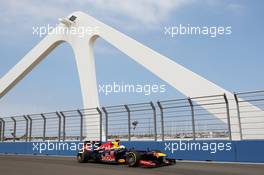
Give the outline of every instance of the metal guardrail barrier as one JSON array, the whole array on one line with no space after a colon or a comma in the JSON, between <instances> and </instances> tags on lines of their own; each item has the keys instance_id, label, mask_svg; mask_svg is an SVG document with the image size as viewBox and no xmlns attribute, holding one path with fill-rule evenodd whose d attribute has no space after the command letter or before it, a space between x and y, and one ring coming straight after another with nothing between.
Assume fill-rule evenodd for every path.
<instances>
[{"instance_id":1,"label":"metal guardrail barrier","mask_svg":"<svg viewBox=\"0 0 264 175\"><path fill-rule=\"evenodd\" d=\"M263 138L264 126L264 118L263 114L264 108L264 91L255 91L253 92L247 92L239 93L235 94L235 98L237 106L237 110L239 122L240 132L241 139L254 139ZM251 108L249 104L253 104L256 108Z\"/></svg>"},{"instance_id":2,"label":"metal guardrail barrier","mask_svg":"<svg viewBox=\"0 0 264 175\"><path fill-rule=\"evenodd\" d=\"M193 100L195 98L180 99L163 101L159 101L158 104L161 111L162 136L162 140L175 139L186 139L190 138L194 139L209 138L227 138L231 139L230 120L228 105L225 95L214 95L216 96L200 97L196 97L195 103ZM208 105L207 109L210 109L210 113L201 106L207 106ZM221 117L215 118L214 115L221 115Z\"/></svg>"},{"instance_id":3,"label":"metal guardrail barrier","mask_svg":"<svg viewBox=\"0 0 264 175\"><path fill-rule=\"evenodd\" d=\"M116 138L129 141L134 140L156 140L199 139L225 139L232 140L232 133L238 133L241 139L263 139L264 127L264 91L255 91L253 92L234 93L234 97L229 100L225 94L162 101L132 104L113 106L108 106L100 108L84 109L46 113L7 117L0 117L0 141L4 142L35 141L55 141L82 140L86 139L87 130L101 140L110 140ZM100 123L99 132L97 130L94 123L87 123L86 120L92 121L99 118ZM230 129L237 125L238 130L232 131ZM236 123L232 122L235 120L239 121ZM207 105L206 109L202 107ZM232 106L230 103L236 104Z\"/></svg>"}]
</instances>

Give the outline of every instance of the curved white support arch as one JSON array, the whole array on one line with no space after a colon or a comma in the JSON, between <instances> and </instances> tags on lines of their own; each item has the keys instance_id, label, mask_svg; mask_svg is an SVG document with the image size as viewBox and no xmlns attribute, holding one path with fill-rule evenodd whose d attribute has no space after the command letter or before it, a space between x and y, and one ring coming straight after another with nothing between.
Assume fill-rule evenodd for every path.
<instances>
[{"instance_id":1,"label":"curved white support arch","mask_svg":"<svg viewBox=\"0 0 264 175\"><path fill-rule=\"evenodd\" d=\"M97 88L95 65L93 53L93 47L95 40L99 36L95 34L87 36L81 37L74 35L68 35L64 33L53 33L48 35L17 63L6 75L1 78L0 83L0 98L2 97L10 90L32 70L51 52L60 44L63 42L68 42L73 49L74 54L80 81L80 85L82 94L83 104L84 108L91 108L99 106L99 100ZM86 119L85 123L93 123L94 127L85 127L88 139L98 139L100 134L99 129L100 129L99 124L100 121L98 116L98 118L84 118ZM59 24L54 30L59 29L57 28L68 27L63 24Z\"/></svg>"},{"instance_id":2,"label":"curved white support arch","mask_svg":"<svg viewBox=\"0 0 264 175\"><path fill-rule=\"evenodd\" d=\"M49 34L36 46L16 65L0 80L0 98L6 94L11 89L38 64L57 46L62 42L68 42L72 47L75 55L80 81L84 108L90 108L99 106L94 58L93 53L93 45L97 37L99 36L127 55L135 61L172 86L188 97L203 96L215 94L226 94L228 98L233 98L233 94L180 65L166 57L158 53L120 32L105 24L82 12L73 12L69 17L73 15L77 17L75 21L71 25L76 28L83 27L88 27L97 28L99 32L95 32L89 35L88 34L82 37L72 34ZM93 130L92 135L90 134L89 128L87 129L88 139L99 138L99 116L98 119L87 119L86 123L92 123L96 126L90 129ZM238 132L237 117L231 118L233 137L234 139L238 139ZM56 27L70 27L62 23L61 23ZM230 108L235 108L235 103L230 103ZM220 119L222 115L215 115ZM204 107L206 109L210 112L210 108ZM259 110L256 106L251 107ZM98 131L94 135L94 130Z\"/></svg>"}]
</instances>

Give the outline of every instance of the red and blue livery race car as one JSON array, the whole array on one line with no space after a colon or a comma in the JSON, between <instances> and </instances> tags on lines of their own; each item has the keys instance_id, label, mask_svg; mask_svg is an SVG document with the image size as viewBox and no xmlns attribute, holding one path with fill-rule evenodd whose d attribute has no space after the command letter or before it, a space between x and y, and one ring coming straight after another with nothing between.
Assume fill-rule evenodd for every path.
<instances>
[{"instance_id":1,"label":"red and blue livery race car","mask_svg":"<svg viewBox=\"0 0 264 175\"><path fill-rule=\"evenodd\" d=\"M122 164L126 164L130 167L157 167L161 166L172 165L176 163L175 159L173 159L167 158L166 154L165 154L160 151L140 150L136 150L132 149L128 150L122 145L120 145L120 140L115 140L117 141L110 141L103 144L100 142L92 142L88 141L84 142L83 148L79 151L77 155L77 159L79 163L95 162L102 163Z\"/></svg>"}]
</instances>

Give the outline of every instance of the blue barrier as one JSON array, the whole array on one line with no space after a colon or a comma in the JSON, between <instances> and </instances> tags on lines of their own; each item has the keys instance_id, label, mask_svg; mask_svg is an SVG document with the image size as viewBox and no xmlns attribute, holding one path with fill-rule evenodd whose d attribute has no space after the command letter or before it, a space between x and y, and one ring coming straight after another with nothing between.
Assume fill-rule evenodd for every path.
<instances>
[{"instance_id":1,"label":"blue barrier","mask_svg":"<svg viewBox=\"0 0 264 175\"><path fill-rule=\"evenodd\" d=\"M165 152L169 157L174 158L181 160L188 160L211 161L241 162L247 162L264 163L264 140L250 141L223 141L219 140L181 141L166 141L162 142L148 141L133 141L129 142L125 141L121 143L129 149L133 148L141 150L147 150L145 149L156 150L160 150ZM78 148L82 146L80 142L2 142L0 145L0 153L5 154L23 154L46 155L60 155L75 156L77 152Z\"/></svg>"}]
</instances>

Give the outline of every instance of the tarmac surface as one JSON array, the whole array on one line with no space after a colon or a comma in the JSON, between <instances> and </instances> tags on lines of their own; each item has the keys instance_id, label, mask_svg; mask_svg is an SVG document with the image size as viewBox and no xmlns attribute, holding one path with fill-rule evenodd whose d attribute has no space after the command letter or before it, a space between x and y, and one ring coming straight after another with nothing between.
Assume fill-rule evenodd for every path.
<instances>
[{"instance_id":1,"label":"tarmac surface","mask_svg":"<svg viewBox=\"0 0 264 175\"><path fill-rule=\"evenodd\" d=\"M177 165L155 168L130 168L125 165L111 165L107 164L87 163L82 164L78 163L74 157L63 157L41 156L32 156L10 155L0 155L0 174L7 175L54 175L99 175L264 175L264 164L238 164L224 163L202 162L185 162L179 161L175 164Z\"/></svg>"}]
</instances>

